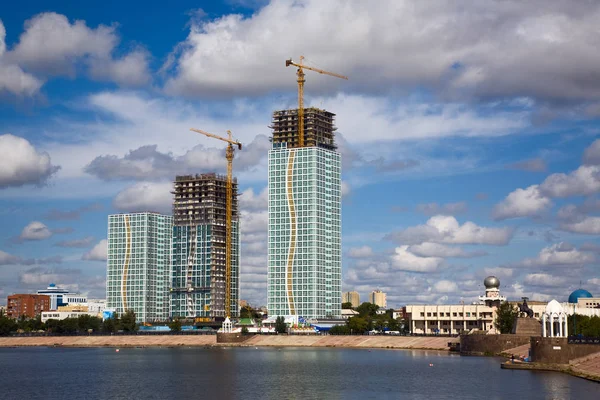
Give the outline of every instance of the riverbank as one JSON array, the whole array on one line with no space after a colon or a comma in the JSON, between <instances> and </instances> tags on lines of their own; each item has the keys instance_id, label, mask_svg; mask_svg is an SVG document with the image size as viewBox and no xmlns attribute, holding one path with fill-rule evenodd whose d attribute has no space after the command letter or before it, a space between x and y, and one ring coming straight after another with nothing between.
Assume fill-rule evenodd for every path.
<instances>
[{"instance_id":1,"label":"riverbank","mask_svg":"<svg viewBox=\"0 0 600 400\"><path fill-rule=\"evenodd\" d=\"M316 335L307 336L285 335L256 335L241 343L217 343L216 335L128 335L126 336L69 336L13 337L0 337L0 347L29 347L36 346L51 347L55 346L66 347L174 347L178 346L201 347L261 346L268 347L320 347L363 348L415 349L449 351L448 342L456 340L448 337L375 336L342 336L328 335L324 336Z\"/></svg>"},{"instance_id":2,"label":"riverbank","mask_svg":"<svg viewBox=\"0 0 600 400\"><path fill-rule=\"evenodd\" d=\"M600 353L596 353L588 356L573 360L568 364L553 364L517 361L516 362L508 361L501 364L502 369L522 370L543 371L552 371L565 373L599 383L600 383ZM513 352L518 360L518 353L523 351L520 348L518 352ZM502 355L506 356L512 352L507 352Z\"/></svg>"}]
</instances>

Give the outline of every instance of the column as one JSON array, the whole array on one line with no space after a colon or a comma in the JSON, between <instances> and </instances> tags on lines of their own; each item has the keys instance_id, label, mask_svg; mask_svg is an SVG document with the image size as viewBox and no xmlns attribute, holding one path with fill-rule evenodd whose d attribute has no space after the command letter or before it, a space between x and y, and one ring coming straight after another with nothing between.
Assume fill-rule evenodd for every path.
<instances>
[{"instance_id":1,"label":"column","mask_svg":"<svg viewBox=\"0 0 600 400\"><path fill-rule=\"evenodd\" d=\"M547 317L545 312L542 317L542 337L546 337L547 336L546 329Z\"/></svg>"},{"instance_id":2,"label":"column","mask_svg":"<svg viewBox=\"0 0 600 400\"><path fill-rule=\"evenodd\" d=\"M565 314L564 319L564 336L567 337L568 337L568 314Z\"/></svg>"},{"instance_id":3,"label":"column","mask_svg":"<svg viewBox=\"0 0 600 400\"><path fill-rule=\"evenodd\" d=\"M559 326L559 337L563 337L563 316L561 315L558 316Z\"/></svg>"},{"instance_id":4,"label":"column","mask_svg":"<svg viewBox=\"0 0 600 400\"><path fill-rule=\"evenodd\" d=\"M554 314L551 314L550 317L550 337L554 337Z\"/></svg>"},{"instance_id":5,"label":"column","mask_svg":"<svg viewBox=\"0 0 600 400\"><path fill-rule=\"evenodd\" d=\"M411 319L411 323L412 327L411 333L415 334L416 324L414 319Z\"/></svg>"}]
</instances>

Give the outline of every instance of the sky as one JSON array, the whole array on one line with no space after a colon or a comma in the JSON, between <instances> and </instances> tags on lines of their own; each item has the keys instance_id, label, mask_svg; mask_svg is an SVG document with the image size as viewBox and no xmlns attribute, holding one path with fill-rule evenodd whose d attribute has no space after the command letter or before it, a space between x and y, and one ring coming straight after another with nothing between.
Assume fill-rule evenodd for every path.
<instances>
[{"instance_id":1,"label":"sky","mask_svg":"<svg viewBox=\"0 0 600 400\"><path fill-rule=\"evenodd\" d=\"M510 299L565 300L572 290L582 287L600 297L600 53L600 3L552 0L378 1L377 6L363 1L319 0L280 1L227 0L203 2L114 1L8 2L0 11L0 305L9 294L35 292L52 282L95 298L105 298L107 215L148 210L170 213L171 182L176 174L225 172L224 146L188 129L192 127L223 135L229 129L244 146L233 163L239 181L242 216L241 298L256 306L266 304L267 168L271 112L297 106L296 70L285 67L285 59L305 57L306 64L348 76L348 81L307 71L304 103L336 113L336 140L342 156L343 202L342 207L343 291L357 290L364 302L375 288L387 292L389 305L471 302L484 291L483 278L493 274L501 280L501 292Z\"/></svg>"}]
</instances>

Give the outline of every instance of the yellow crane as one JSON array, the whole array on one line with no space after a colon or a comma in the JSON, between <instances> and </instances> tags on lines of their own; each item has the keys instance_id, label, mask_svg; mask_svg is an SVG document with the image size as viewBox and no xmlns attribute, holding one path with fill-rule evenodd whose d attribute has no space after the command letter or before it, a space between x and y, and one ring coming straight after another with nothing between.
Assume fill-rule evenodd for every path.
<instances>
[{"instance_id":1,"label":"yellow crane","mask_svg":"<svg viewBox=\"0 0 600 400\"><path fill-rule=\"evenodd\" d=\"M227 131L228 137L223 137L203 131L203 130L191 128L190 130L221 141L228 143L226 150L227 167L226 200L226 271L225 294L225 309L226 317L230 318L231 310L231 259L232 241L231 237L232 227L232 203L233 193L232 170L232 164L234 156L234 149L233 145L237 146L240 151L242 148L242 144L232 138L232 134L229 130Z\"/></svg>"},{"instance_id":2,"label":"yellow crane","mask_svg":"<svg viewBox=\"0 0 600 400\"><path fill-rule=\"evenodd\" d=\"M325 74L343 79L348 80L346 76L316 68L307 66L303 64L304 56L300 56L300 61L297 63L293 62L291 58L286 61L286 67L292 65L298 67L297 73L298 93L298 147L304 147L304 103L303 98L305 78L304 69L310 70L321 74Z\"/></svg>"}]
</instances>

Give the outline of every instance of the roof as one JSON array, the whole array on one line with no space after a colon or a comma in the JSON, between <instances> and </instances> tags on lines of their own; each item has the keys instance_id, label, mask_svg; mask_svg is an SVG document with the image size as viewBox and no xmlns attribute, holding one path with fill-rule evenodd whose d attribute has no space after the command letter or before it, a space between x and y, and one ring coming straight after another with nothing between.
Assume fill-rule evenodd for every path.
<instances>
[{"instance_id":1,"label":"roof","mask_svg":"<svg viewBox=\"0 0 600 400\"><path fill-rule=\"evenodd\" d=\"M563 308L557 300L553 299L554 300L550 301L546 307L546 311L545 309L546 314L560 314L564 313L564 309Z\"/></svg>"},{"instance_id":2,"label":"roof","mask_svg":"<svg viewBox=\"0 0 600 400\"><path fill-rule=\"evenodd\" d=\"M588 291L584 289L577 289L571 293L568 299L569 304L570 303L577 303L579 298L593 298L592 294Z\"/></svg>"},{"instance_id":3,"label":"roof","mask_svg":"<svg viewBox=\"0 0 600 400\"><path fill-rule=\"evenodd\" d=\"M255 323L253 319L251 318L241 318L237 324L238 325L255 325Z\"/></svg>"}]
</instances>

